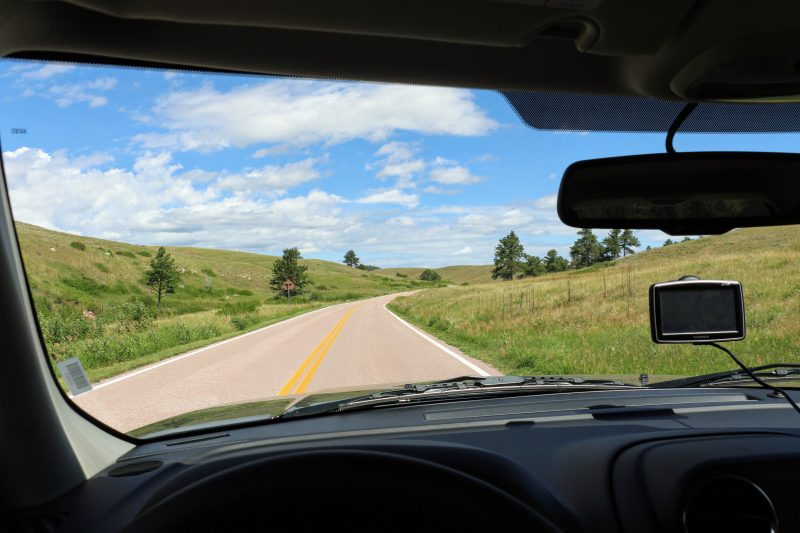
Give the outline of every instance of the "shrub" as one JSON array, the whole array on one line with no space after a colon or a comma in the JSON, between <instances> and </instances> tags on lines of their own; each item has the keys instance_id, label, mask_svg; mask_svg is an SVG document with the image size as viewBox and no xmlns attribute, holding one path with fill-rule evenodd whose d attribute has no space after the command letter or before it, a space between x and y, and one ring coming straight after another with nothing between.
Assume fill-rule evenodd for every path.
<instances>
[{"instance_id":1,"label":"shrub","mask_svg":"<svg viewBox=\"0 0 800 533\"><path fill-rule=\"evenodd\" d=\"M132 258L136 258L135 254L129 251L117 251L116 254L118 255L127 257Z\"/></svg>"},{"instance_id":2,"label":"shrub","mask_svg":"<svg viewBox=\"0 0 800 533\"><path fill-rule=\"evenodd\" d=\"M210 268L204 268L200 271L210 277L216 277L216 275L212 269Z\"/></svg>"},{"instance_id":3,"label":"shrub","mask_svg":"<svg viewBox=\"0 0 800 533\"><path fill-rule=\"evenodd\" d=\"M72 241L74 242L70 242L70 246L75 249L82 251L85 251L86 247L84 243L77 241Z\"/></svg>"},{"instance_id":4,"label":"shrub","mask_svg":"<svg viewBox=\"0 0 800 533\"><path fill-rule=\"evenodd\" d=\"M108 312L109 319L114 320L123 331L143 331L149 328L152 324L155 317L151 309L144 302L137 300L138 301L126 302L113 308Z\"/></svg>"},{"instance_id":5,"label":"shrub","mask_svg":"<svg viewBox=\"0 0 800 533\"><path fill-rule=\"evenodd\" d=\"M82 314L82 309L76 305L63 305L57 307L54 312L46 315L39 314L39 325L46 344L49 348L53 344L84 339L100 333L100 327L96 323L96 319L92 320Z\"/></svg>"},{"instance_id":6,"label":"shrub","mask_svg":"<svg viewBox=\"0 0 800 533\"><path fill-rule=\"evenodd\" d=\"M441 277L439 273L434 271L430 269L426 269L420 274L419 279L423 281L440 281Z\"/></svg>"},{"instance_id":7,"label":"shrub","mask_svg":"<svg viewBox=\"0 0 800 533\"><path fill-rule=\"evenodd\" d=\"M239 289L231 287L228 287L225 292L229 295L247 296L251 296L254 294L252 291L245 289Z\"/></svg>"},{"instance_id":8,"label":"shrub","mask_svg":"<svg viewBox=\"0 0 800 533\"><path fill-rule=\"evenodd\" d=\"M101 271L101 272L108 273L110 272L110 270L105 264L101 263L97 262L99 263L94 263L94 265L97 269Z\"/></svg>"},{"instance_id":9,"label":"shrub","mask_svg":"<svg viewBox=\"0 0 800 533\"><path fill-rule=\"evenodd\" d=\"M258 317L251 314L244 315L234 316L230 318L231 325L237 330L241 331L246 329L254 324L258 322Z\"/></svg>"},{"instance_id":10,"label":"shrub","mask_svg":"<svg viewBox=\"0 0 800 533\"><path fill-rule=\"evenodd\" d=\"M408 278L408 275L400 272L396 272L396 277L403 278Z\"/></svg>"},{"instance_id":11,"label":"shrub","mask_svg":"<svg viewBox=\"0 0 800 533\"><path fill-rule=\"evenodd\" d=\"M145 250L141 250L136 252L139 256L146 257L151 257L152 255L150 251Z\"/></svg>"},{"instance_id":12,"label":"shrub","mask_svg":"<svg viewBox=\"0 0 800 533\"><path fill-rule=\"evenodd\" d=\"M82 292L93 295L98 295L106 291L108 288L107 286L99 283L93 279L81 274L80 276L70 277L62 277L61 282L69 287Z\"/></svg>"},{"instance_id":13,"label":"shrub","mask_svg":"<svg viewBox=\"0 0 800 533\"><path fill-rule=\"evenodd\" d=\"M132 359L191 342L217 337L223 333L219 326L213 323L205 323L188 325L181 323L162 326L146 331L139 331L111 334L95 338L88 338L80 341L58 346L50 350L51 355L57 360L73 357L78 357L87 368L95 368L109 365Z\"/></svg>"},{"instance_id":14,"label":"shrub","mask_svg":"<svg viewBox=\"0 0 800 533\"><path fill-rule=\"evenodd\" d=\"M224 303L218 310L218 314L233 315L255 312L260 304L254 300L243 300L245 301L229 302Z\"/></svg>"}]
</instances>

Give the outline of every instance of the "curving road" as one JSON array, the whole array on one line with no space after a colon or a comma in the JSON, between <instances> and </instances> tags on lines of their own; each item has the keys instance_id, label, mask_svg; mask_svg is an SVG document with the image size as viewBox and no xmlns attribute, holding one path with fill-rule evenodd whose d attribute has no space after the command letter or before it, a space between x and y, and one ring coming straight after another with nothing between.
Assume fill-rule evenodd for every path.
<instances>
[{"instance_id":1,"label":"curving road","mask_svg":"<svg viewBox=\"0 0 800 533\"><path fill-rule=\"evenodd\" d=\"M499 371L484 363L473 359L412 326L386 309L385 305L398 294L327 307L148 366L96 384L93 390L75 397L75 402L89 413L118 430L127 431L189 411L226 404L253 401L281 395L312 392L327 389L382 384L397 384L468 375L500 375Z\"/></svg>"}]
</instances>

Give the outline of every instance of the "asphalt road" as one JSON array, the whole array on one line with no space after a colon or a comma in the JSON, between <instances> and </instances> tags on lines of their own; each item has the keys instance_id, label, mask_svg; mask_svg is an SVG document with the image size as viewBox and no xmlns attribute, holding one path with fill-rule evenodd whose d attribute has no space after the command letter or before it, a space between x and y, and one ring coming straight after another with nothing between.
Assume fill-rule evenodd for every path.
<instances>
[{"instance_id":1,"label":"asphalt road","mask_svg":"<svg viewBox=\"0 0 800 533\"><path fill-rule=\"evenodd\" d=\"M306 314L141 368L94 385L94 389L74 398L76 403L98 419L123 432L186 412L225 404L255 401L282 395L313 392L327 389L382 384L398 384L468 375L500 375L497 370L460 352L412 326L387 310L384 305L398 295L390 295L329 307Z\"/></svg>"}]
</instances>

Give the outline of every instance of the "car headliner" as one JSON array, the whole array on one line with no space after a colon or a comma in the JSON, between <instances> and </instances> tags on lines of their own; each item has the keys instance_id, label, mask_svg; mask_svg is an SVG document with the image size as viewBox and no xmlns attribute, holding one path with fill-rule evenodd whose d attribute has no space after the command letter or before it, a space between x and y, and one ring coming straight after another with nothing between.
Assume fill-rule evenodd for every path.
<instances>
[{"instance_id":1,"label":"car headliner","mask_svg":"<svg viewBox=\"0 0 800 533\"><path fill-rule=\"evenodd\" d=\"M169 65L189 68L316 77L326 77L528 91L643 96L684 101L689 84L711 67L744 54L791 54L800 40L800 4L791 0L769 0L758 4L717 0L407 0L387 3L370 0L215 1L203 0L67 0L45 1L9 0L0 5L0 55L138 65Z\"/></svg>"}]
</instances>

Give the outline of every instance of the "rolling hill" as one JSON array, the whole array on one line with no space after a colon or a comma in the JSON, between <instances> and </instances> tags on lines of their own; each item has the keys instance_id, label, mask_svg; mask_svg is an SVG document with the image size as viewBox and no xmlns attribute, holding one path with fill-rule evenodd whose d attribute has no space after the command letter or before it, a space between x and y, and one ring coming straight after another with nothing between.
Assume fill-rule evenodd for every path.
<instances>
[{"instance_id":1,"label":"rolling hill","mask_svg":"<svg viewBox=\"0 0 800 533\"><path fill-rule=\"evenodd\" d=\"M77 301L90 308L137 299L152 300L152 295L141 279L158 247L140 246L61 233L17 221L16 226L27 274L36 300L44 310L56 301ZM180 247L166 247L182 273L182 285L176 293L165 297L162 303L165 312L178 314L215 308L234 299L255 299L260 301L272 298L268 285L271 269L276 257L242 252ZM304 298L310 300L339 300L383 294L421 287L425 285L414 279L392 278L326 261L307 259L312 284Z\"/></svg>"},{"instance_id":2,"label":"rolling hill","mask_svg":"<svg viewBox=\"0 0 800 533\"><path fill-rule=\"evenodd\" d=\"M586 269L507 282L433 289L395 300L389 307L399 314L476 358L486 361L509 374L694 374L731 368L732 362L712 348L656 345L650 341L648 288L652 283L676 279L690 273L705 279L733 279L743 283L747 315L747 339L730 347L752 365L800 360L800 226L735 230L724 235L692 240L643 252L609 263L600 263Z\"/></svg>"},{"instance_id":3,"label":"rolling hill","mask_svg":"<svg viewBox=\"0 0 800 533\"><path fill-rule=\"evenodd\" d=\"M459 265L430 269L439 273L444 281L458 284L467 283L471 284L492 282L491 273L492 265ZM374 271L377 274L396 278L398 273L405 275L410 279L418 279L421 272L425 270L424 268L387 268Z\"/></svg>"}]
</instances>

